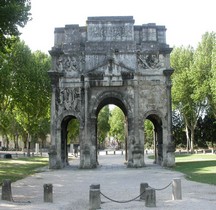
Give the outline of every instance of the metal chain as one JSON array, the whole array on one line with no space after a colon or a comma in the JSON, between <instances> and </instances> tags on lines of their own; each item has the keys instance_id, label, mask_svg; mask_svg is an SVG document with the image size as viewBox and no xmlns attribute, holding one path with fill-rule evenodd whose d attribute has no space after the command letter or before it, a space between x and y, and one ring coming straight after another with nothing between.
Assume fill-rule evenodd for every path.
<instances>
[{"instance_id":1,"label":"metal chain","mask_svg":"<svg viewBox=\"0 0 216 210\"><path fill-rule=\"evenodd\" d=\"M139 198L139 197L145 193L145 192L144 190L141 194L132 199L124 201L118 201L111 198L105 195L101 192L99 193L107 199L113 202L120 203L126 203L134 201ZM172 183L171 181L168 185L163 188L157 189L150 186L149 187L153 189L158 191L163 190L169 187Z\"/></svg>"},{"instance_id":2,"label":"metal chain","mask_svg":"<svg viewBox=\"0 0 216 210\"><path fill-rule=\"evenodd\" d=\"M141 194L132 199L124 201L119 201L112 199L105 195L101 192L100 193L100 194L109 200L113 202L120 203L126 203L134 201L140 197L141 195L145 193L145 192L144 190Z\"/></svg>"},{"instance_id":3,"label":"metal chain","mask_svg":"<svg viewBox=\"0 0 216 210\"><path fill-rule=\"evenodd\" d=\"M160 189L154 188L150 186L149 187L157 191L160 191L165 189L169 187L172 183L171 181L168 185L163 188L158 188Z\"/></svg>"}]
</instances>

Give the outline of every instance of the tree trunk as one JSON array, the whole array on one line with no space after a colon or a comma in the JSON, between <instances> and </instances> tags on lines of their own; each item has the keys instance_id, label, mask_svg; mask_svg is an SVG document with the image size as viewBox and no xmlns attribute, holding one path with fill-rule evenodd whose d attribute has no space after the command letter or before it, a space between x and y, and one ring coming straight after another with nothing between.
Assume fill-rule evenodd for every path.
<instances>
[{"instance_id":1,"label":"tree trunk","mask_svg":"<svg viewBox=\"0 0 216 210\"><path fill-rule=\"evenodd\" d=\"M191 153L194 153L194 139L195 129L193 128L191 128Z\"/></svg>"},{"instance_id":2,"label":"tree trunk","mask_svg":"<svg viewBox=\"0 0 216 210\"><path fill-rule=\"evenodd\" d=\"M189 130L187 124L186 127L186 132L187 146L187 153L188 153L191 147L190 143Z\"/></svg>"}]
</instances>

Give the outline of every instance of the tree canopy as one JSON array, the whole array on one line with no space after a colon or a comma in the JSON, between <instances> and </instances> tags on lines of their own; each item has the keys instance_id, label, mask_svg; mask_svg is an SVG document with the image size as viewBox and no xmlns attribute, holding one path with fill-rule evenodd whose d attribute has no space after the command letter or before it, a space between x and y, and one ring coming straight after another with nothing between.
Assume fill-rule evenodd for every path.
<instances>
[{"instance_id":1,"label":"tree canopy","mask_svg":"<svg viewBox=\"0 0 216 210\"><path fill-rule=\"evenodd\" d=\"M174 48L174 49L171 55L171 65L175 70L172 76L172 80L173 86L172 90L173 106L174 110L178 110L178 111L183 118L186 134L187 140L187 147L193 151L194 147L195 136L198 120L203 119L206 114L215 115L215 97L214 88L215 82L214 78L215 68L214 64L216 59L215 54L215 48L216 38L215 33L205 33L203 36L201 41L195 51L191 46L185 47Z\"/></svg>"},{"instance_id":2,"label":"tree canopy","mask_svg":"<svg viewBox=\"0 0 216 210\"><path fill-rule=\"evenodd\" d=\"M39 51L32 53L30 49L26 46L24 42L17 41L10 49L10 53L5 54L0 73L0 95L1 99L0 104L0 131L7 139L9 135L22 135L26 142L27 136L44 139L49 131L49 122L50 116L49 112L50 108L50 89L51 87L49 78L47 72L51 66L51 61L49 56Z\"/></svg>"},{"instance_id":3,"label":"tree canopy","mask_svg":"<svg viewBox=\"0 0 216 210\"><path fill-rule=\"evenodd\" d=\"M19 27L24 27L31 18L31 12L30 14L31 5L31 1L29 0L1 0L0 3L0 50L4 49L7 44L13 40L7 38L14 36L20 36Z\"/></svg>"}]
</instances>

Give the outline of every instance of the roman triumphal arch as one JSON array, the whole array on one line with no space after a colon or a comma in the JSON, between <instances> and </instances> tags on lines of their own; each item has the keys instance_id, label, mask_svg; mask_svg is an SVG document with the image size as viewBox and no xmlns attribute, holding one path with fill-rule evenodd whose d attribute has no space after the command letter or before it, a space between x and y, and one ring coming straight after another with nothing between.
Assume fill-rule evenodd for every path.
<instances>
[{"instance_id":1,"label":"roman triumphal arch","mask_svg":"<svg viewBox=\"0 0 216 210\"><path fill-rule=\"evenodd\" d=\"M170 54L172 49L166 43L166 28L152 23L140 25L134 25L134 20L132 16L109 16L107 17L89 17L86 26L72 25L67 25L63 28L55 28L54 47L49 51L52 58L52 68L49 72L52 85L51 120L51 145L49 153L49 164L50 168L61 168L68 164L67 145L67 128L68 122L75 117L79 122L80 164L80 168L97 168L97 117L98 113L103 106L109 104L115 104L121 108L125 115L127 120L127 167L141 167L145 166L144 157L144 119L151 120L155 128L155 142L156 148L155 153L156 159L156 163L170 167L175 165L174 148L172 140L171 119L171 82L170 77L173 71L170 67Z\"/></svg>"}]
</instances>

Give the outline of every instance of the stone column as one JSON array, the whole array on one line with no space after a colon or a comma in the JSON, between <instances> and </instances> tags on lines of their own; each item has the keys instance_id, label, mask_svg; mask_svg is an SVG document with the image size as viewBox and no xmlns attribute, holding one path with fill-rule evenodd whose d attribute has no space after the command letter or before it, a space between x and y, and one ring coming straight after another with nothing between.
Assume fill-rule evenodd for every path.
<instances>
[{"instance_id":1,"label":"stone column","mask_svg":"<svg viewBox=\"0 0 216 210\"><path fill-rule=\"evenodd\" d=\"M144 165L144 142L143 135L140 134L139 114L139 84L138 77L135 77L134 80L134 102L133 119L134 123L133 127L134 131L134 136L131 137L131 141L133 141L134 142L130 142L131 147L130 147L132 151L131 150L132 156L132 166L130 162L130 167L143 167Z\"/></svg>"},{"instance_id":2,"label":"stone column","mask_svg":"<svg viewBox=\"0 0 216 210\"><path fill-rule=\"evenodd\" d=\"M174 166L175 164L175 158L174 154L175 148L174 150L174 145L172 137L172 105L171 88L172 84L171 83L171 78L170 78L174 70L172 69L167 69L163 71L163 72L166 77L166 83L167 101L167 112L168 116L167 121L167 141L165 142L163 142L163 146L167 148L164 148L163 151L164 155L163 165L166 166Z\"/></svg>"},{"instance_id":3,"label":"stone column","mask_svg":"<svg viewBox=\"0 0 216 210\"><path fill-rule=\"evenodd\" d=\"M55 160L51 160L50 158L57 158L57 156L62 154L58 154L57 139L56 132L57 134L56 128L57 130L56 125L56 91L59 86L59 78L63 76L63 72L59 72L55 70L50 70L48 73L51 79L52 92L51 105L51 129L50 133L51 141L51 146L53 147L51 150L55 147L57 154L57 155L50 157L49 157L49 161L53 163L57 163L57 159ZM51 55L55 57L56 56L57 56L56 52L50 52ZM53 168L57 168L60 166L49 165ZM55 68L55 66L52 67Z\"/></svg>"}]
</instances>

